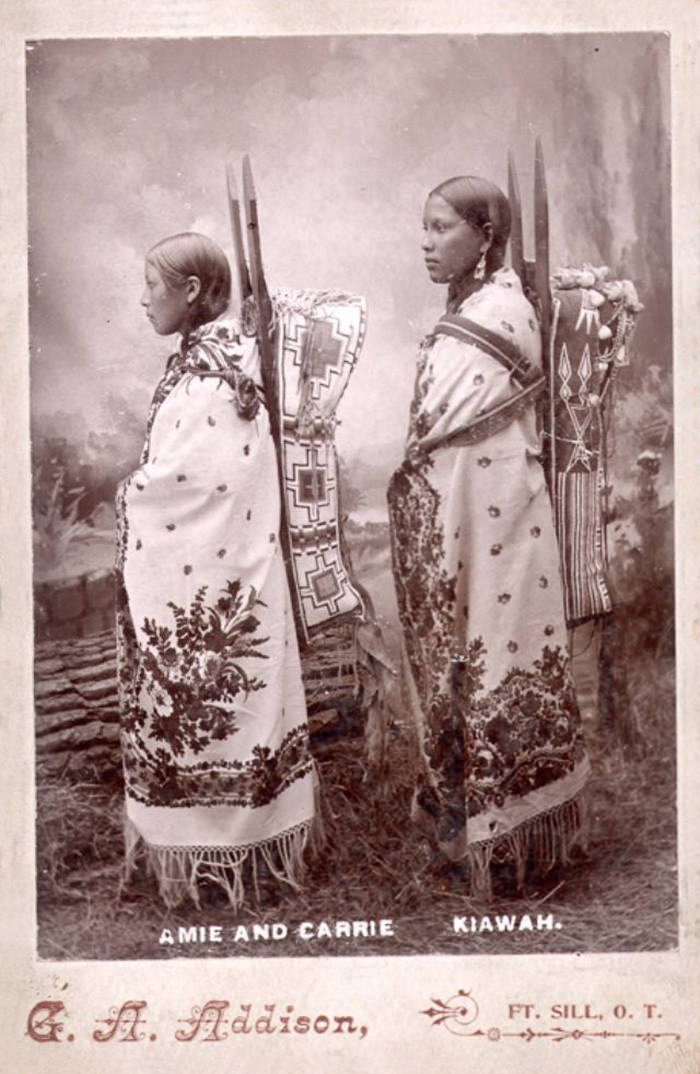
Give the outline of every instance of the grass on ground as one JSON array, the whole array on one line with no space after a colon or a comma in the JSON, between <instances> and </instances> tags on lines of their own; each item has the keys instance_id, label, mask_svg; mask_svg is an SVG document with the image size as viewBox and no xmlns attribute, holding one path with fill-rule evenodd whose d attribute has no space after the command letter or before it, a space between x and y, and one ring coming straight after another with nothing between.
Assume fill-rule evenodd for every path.
<instances>
[{"instance_id":1,"label":"grass on ground","mask_svg":"<svg viewBox=\"0 0 700 1074\"><path fill-rule=\"evenodd\" d=\"M263 894L260 903L235 912L213 895L199 910L190 905L168 911L158 899L151 878L139 877L120 895L122 860L122 792L101 785L46 782L38 787L37 826L38 954L45 959L107 959L230 956L404 955L438 953L615 952L670 949L677 945L677 924L674 697L673 662L669 658L654 663L642 655L629 671L629 686L642 743L635 752L619 743L614 727L601 730L589 744L594 773L591 787L592 831L589 858L528 888L523 898L501 889L488 906L469 897L463 879L437 873L427 844L411 826L408 814L415 771L412 735L407 728L397 727L389 742L389 783L382 791L368 772L361 740L341 740L325 747L318 757L326 806L328 839L324 852L310 866L302 893L276 888ZM301 940L294 932L299 922L375 921L391 918L395 935L381 938ZM453 929L454 916L552 915L562 928L505 932L487 930L458 936ZM158 943L162 929L221 924L224 938L222 943ZM235 927L276 922L288 925L288 937L276 941L234 942Z\"/></svg>"}]
</instances>

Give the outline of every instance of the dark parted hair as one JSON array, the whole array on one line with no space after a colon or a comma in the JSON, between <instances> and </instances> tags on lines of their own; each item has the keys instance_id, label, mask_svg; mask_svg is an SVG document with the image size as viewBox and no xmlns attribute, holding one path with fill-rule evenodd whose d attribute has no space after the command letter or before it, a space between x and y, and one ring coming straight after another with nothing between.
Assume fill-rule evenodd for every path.
<instances>
[{"instance_id":1,"label":"dark parted hair","mask_svg":"<svg viewBox=\"0 0 700 1074\"><path fill-rule=\"evenodd\" d=\"M447 179L432 190L430 194L438 195L448 202L461 217L473 227L483 229L486 224L491 223L493 237L491 245L486 255L486 271L488 276L504 265L507 243L510 235L511 213L509 202L505 195L497 185L485 179L474 176L460 176Z\"/></svg>"},{"instance_id":2,"label":"dark parted hair","mask_svg":"<svg viewBox=\"0 0 700 1074\"><path fill-rule=\"evenodd\" d=\"M189 276L196 276L200 282L200 292L192 305L187 325L189 331L216 318L226 310L230 302L231 292L231 272L228 260L222 248L207 236L194 232L185 232L164 238L150 249L145 259L158 270L168 288L176 289L184 286Z\"/></svg>"}]
</instances>

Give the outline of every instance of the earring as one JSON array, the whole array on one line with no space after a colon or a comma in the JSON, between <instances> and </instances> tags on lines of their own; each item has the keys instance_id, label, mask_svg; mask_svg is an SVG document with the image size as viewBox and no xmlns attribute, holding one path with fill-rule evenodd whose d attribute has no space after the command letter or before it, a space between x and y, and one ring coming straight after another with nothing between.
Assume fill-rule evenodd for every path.
<instances>
[{"instance_id":1,"label":"earring","mask_svg":"<svg viewBox=\"0 0 700 1074\"><path fill-rule=\"evenodd\" d=\"M474 280L484 280L486 268L486 255L485 251L482 251L478 262L473 272Z\"/></svg>"}]
</instances>

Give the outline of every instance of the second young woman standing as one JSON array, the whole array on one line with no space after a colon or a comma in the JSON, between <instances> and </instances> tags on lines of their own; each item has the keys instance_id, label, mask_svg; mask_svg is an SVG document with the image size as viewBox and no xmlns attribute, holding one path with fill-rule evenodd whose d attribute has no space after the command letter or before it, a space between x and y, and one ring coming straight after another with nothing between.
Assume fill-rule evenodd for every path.
<instances>
[{"instance_id":1,"label":"second young woman standing","mask_svg":"<svg viewBox=\"0 0 700 1074\"><path fill-rule=\"evenodd\" d=\"M542 389L540 329L515 273L503 265L510 224L509 202L494 184L472 176L450 179L431 192L425 206L423 254L431 281L448 285L447 311L421 345L404 463L393 476L389 491L393 564L413 708L418 719L423 765L413 805L414 818L427 830L448 860L468 862L473 892L489 895L492 863L512 861L521 885L529 862L546 867L566 858L583 831L583 791L589 769L580 734L580 720L568 668L557 545L535 423L535 403Z\"/></svg>"}]
</instances>

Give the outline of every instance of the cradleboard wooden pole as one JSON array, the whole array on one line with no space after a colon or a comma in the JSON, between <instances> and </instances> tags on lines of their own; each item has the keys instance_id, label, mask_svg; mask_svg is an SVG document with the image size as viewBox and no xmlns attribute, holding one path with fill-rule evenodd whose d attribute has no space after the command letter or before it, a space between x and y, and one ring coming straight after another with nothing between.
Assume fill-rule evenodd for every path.
<instances>
[{"instance_id":1,"label":"cradleboard wooden pole","mask_svg":"<svg viewBox=\"0 0 700 1074\"><path fill-rule=\"evenodd\" d=\"M542 360L546 383L545 404L543 410L545 471L553 501L556 494L554 422L554 404L552 358L552 304L550 286L549 227L548 199L542 141L537 137L535 149L534 184L535 260L535 278L534 283L539 307L542 338Z\"/></svg>"},{"instance_id":2,"label":"cradleboard wooden pole","mask_svg":"<svg viewBox=\"0 0 700 1074\"><path fill-rule=\"evenodd\" d=\"M555 465L553 433L554 425L551 360L552 322L552 305L550 285L549 226L548 199L543 149L541 141L538 137L535 146L534 169L534 215L535 261L525 260L524 251L521 196L513 154L508 155L508 196L511 209L511 228L510 251L511 266L520 278L525 294L536 304L542 339L542 361L546 384L544 403L542 409L542 420L544 435L544 453L545 471L552 498L555 494L554 469Z\"/></svg>"},{"instance_id":3,"label":"cradleboard wooden pole","mask_svg":"<svg viewBox=\"0 0 700 1074\"><path fill-rule=\"evenodd\" d=\"M508 195L511 211L511 225L510 244L511 266L519 277L524 287L526 285L524 255L522 217L521 197L515 164L512 152L508 154Z\"/></svg>"},{"instance_id":4,"label":"cradleboard wooden pole","mask_svg":"<svg viewBox=\"0 0 700 1074\"><path fill-rule=\"evenodd\" d=\"M278 387L273 326L273 310L263 270L256 195L250 161L247 155L243 157L243 198L248 244L248 263L246 259L240 220L240 208L234 173L230 163L226 167L234 247L241 299L253 296L257 317L257 334L261 365L261 375L277 462L281 512L279 535L287 576L297 634L300 645L305 645L308 641L298 600L287 517L284 464L281 443L280 402Z\"/></svg>"},{"instance_id":5,"label":"cradleboard wooden pole","mask_svg":"<svg viewBox=\"0 0 700 1074\"><path fill-rule=\"evenodd\" d=\"M233 165L228 161L226 168L229 208L240 296L241 303L252 294L252 290L243 241L240 213L240 205L236 180Z\"/></svg>"},{"instance_id":6,"label":"cradleboard wooden pole","mask_svg":"<svg viewBox=\"0 0 700 1074\"><path fill-rule=\"evenodd\" d=\"M551 324L550 270L549 259L549 222L547 188L543 152L541 140L537 138L535 149L534 192L535 247L535 288L540 307L543 338L546 353L546 345L549 341Z\"/></svg>"}]
</instances>

